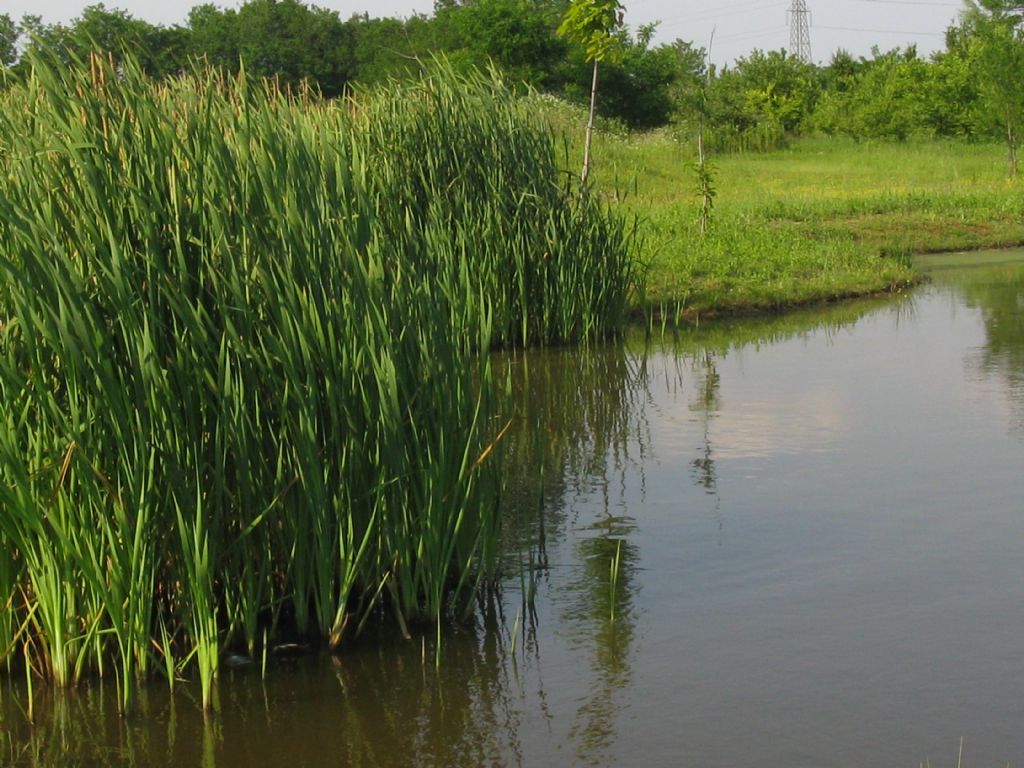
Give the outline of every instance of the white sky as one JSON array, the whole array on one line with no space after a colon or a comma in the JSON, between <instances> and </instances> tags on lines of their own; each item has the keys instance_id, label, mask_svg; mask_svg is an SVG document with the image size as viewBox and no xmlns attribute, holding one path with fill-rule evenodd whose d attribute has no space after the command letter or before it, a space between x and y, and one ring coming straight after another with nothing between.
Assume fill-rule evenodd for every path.
<instances>
[{"instance_id":1,"label":"white sky","mask_svg":"<svg viewBox=\"0 0 1024 768\"><path fill-rule=\"evenodd\" d=\"M833 52L841 47L858 56L869 56L872 44L885 50L914 43L922 54L944 48L944 33L964 6L961 0L804 0L811 13L810 31L812 59L826 64ZM724 0L718 3L705 0L622 0L626 8L626 23L634 29L641 24L661 20L655 42L667 42L681 37L705 48L714 29L713 59L719 63L731 61L755 48L770 50L789 47L788 10L794 0ZM312 0L311 4L337 10L343 19L363 11L373 16L403 16L431 12L434 0ZM183 22L189 9L201 0L106 0L107 8L119 8L150 23L174 24ZM65 22L77 16L91 0L0 0L0 11L17 19L26 13L40 14L47 22ZM216 5L238 7L234 0L214 0Z\"/></svg>"}]
</instances>

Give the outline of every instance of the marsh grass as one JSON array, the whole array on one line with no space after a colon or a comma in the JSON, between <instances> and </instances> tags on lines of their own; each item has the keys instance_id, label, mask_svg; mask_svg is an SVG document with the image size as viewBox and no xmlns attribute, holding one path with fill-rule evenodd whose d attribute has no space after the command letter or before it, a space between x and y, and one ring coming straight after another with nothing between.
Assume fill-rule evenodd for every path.
<instances>
[{"instance_id":1,"label":"marsh grass","mask_svg":"<svg viewBox=\"0 0 1024 768\"><path fill-rule=\"evenodd\" d=\"M384 605L404 633L411 622L434 622L464 615L496 570L501 478L496 465L508 419L494 409L489 348L599 338L617 329L633 278L632 229L592 201L581 201L558 171L552 137L492 78L458 75L439 63L418 82L358 95L351 103L322 103L309 94L284 94L271 84L202 71L155 86L129 61L116 68L101 58L69 67L37 57L27 82L4 93L0 113L0 483L0 602L0 661L66 686L87 675L115 676L123 711L131 708L138 682L153 674L198 676L205 708L212 706L221 653L236 645L250 652L298 633L336 647Z\"/></svg>"}]
</instances>

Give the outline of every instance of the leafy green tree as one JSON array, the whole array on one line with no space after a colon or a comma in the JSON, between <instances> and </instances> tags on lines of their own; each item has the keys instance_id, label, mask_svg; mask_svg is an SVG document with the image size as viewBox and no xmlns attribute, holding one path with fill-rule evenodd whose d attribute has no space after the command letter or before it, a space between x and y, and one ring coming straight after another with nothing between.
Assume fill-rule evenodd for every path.
<instances>
[{"instance_id":1,"label":"leafy green tree","mask_svg":"<svg viewBox=\"0 0 1024 768\"><path fill-rule=\"evenodd\" d=\"M754 51L750 56L739 61L736 69L744 85L745 99L751 114L755 116L759 123L775 126L786 132L795 132L812 108L816 95L814 79L814 67L783 51L762 52Z\"/></svg>"},{"instance_id":2,"label":"leafy green tree","mask_svg":"<svg viewBox=\"0 0 1024 768\"><path fill-rule=\"evenodd\" d=\"M849 77L843 78L841 86L828 90L819 101L812 120L813 127L828 134L848 135L857 138L904 140L912 136L934 135L929 109L929 87L931 72L929 62L918 58L915 46L883 52L875 47L872 59L862 59Z\"/></svg>"},{"instance_id":3,"label":"leafy green tree","mask_svg":"<svg viewBox=\"0 0 1024 768\"><path fill-rule=\"evenodd\" d=\"M364 84L382 83L392 78L402 78L421 68L421 62L435 53L449 53L438 22L435 18L415 15L403 20L394 18L372 18L366 13L352 16L345 24L350 36L353 72L352 79Z\"/></svg>"},{"instance_id":4,"label":"leafy green tree","mask_svg":"<svg viewBox=\"0 0 1024 768\"><path fill-rule=\"evenodd\" d=\"M853 89L866 64L863 59L857 60L845 49L840 48L834 52L829 63L821 72L821 85L823 92L847 92Z\"/></svg>"},{"instance_id":5,"label":"leafy green tree","mask_svg":"<svg viewBox=\"0 0 1024 768\"><path fill-rule=\"evenodd\" d=\"M86 7L69 29L66 44L79 58L85 58L89 52L94 51L110 54L118 58L129 52L149 75L164 76L186 67L186 48L183 37L185 31L178 28L169 29L152 25L119 9L109 9L101 3Z\"/></svg>"},{"instance_id":6,"label":"leafy green tree","mask_svg":"<svg viewBox=\"0 0 1024 768\"><path fill-rule=\"evenodd\" d=\"M127 53L131 54L147 73L154 76L163 76L183 69L187 63L186 30L152 25L119 9L109 9L100 3L85 7L81 14L68 25L58 24L46 25L39 16L27 15L22 18L17 30L27 39L26 49L41 48L66 61L73 59L86 60L91 52L99 53L119 59Z\"/></svg>"},{"instance_id":7,"label":"leafy green tree","mask_svg":"<svg viewBox=\"0 0 1024 768\"><path fill-rule=\"evenodd\" d=\"M155 26L148 31L145 44L146 50L141 62L146 71L153 75L163 77L182 73L190 67L191 33L187 27L179 26L166 27Z\"/></svg>"},{"instance_id":8,"label":"leafy green tree","mask_svg":"<svg viewBox=\"0 0 1024 768\"><path fill-rule=\"evenodd\" d=\"M215 65L234 71L242 64L250 74L277 79L284 86L295 86L304 81L315 84L326 96L337 96L343 92L353 73L352 32L339 18L336 12L304 5L296 0L249 0L237 10L223 10L209 4L194 7L189 16L193 52Z\"/></svg>"},{"instance_id":9,"label":"leafy green tree","mask_svg":"<svg viewBox=\"0 0 1024 768\"><path fill-rule=\"evenodd\" d=\"M251 72L268 77L277 77L284 84L293 86L305 81L315 83L326 96L336 96L343 92L351 73L351 40L335 11L306 6L296 0L252 0L240 7L237 17L239 54Z\"/></svg>"},{"instance_id":10,"label":"leafy green tree","mask_svg":"<svg viewBox=\"0 0 1024 768\"><path fill-rule=\"evenodd\" d=\"M50 25L44 23L39 15L25 14L19 22L19 29L22 36L28 41L24 46L26 51L39 47L47 49L54 55L62 58L66 58L72 46L71 39L71 28L58 23ZM19 60L19 68L23 67L22 61L24 57Z\"/></svg>"},{"instance_id":11,"label":"leafy green tree","mask_svg":"<svg viewBox=\"0 0 1024 768\"><path fill-rule=\"evenodd\" d=\"M193 57L204 60L211 65L232 71L236 71L239 65L239 55L237 25L237 11L229 9L221 9L211 3L204 3L192 7L187 17L187 26L190 32L189 47Z\"/></svg>"},{"instance_id":12,"label":"leafy green tree","mask_svg":"<svg viewBox=\"0 0 1024 768\"><path fill-rule=\"evenodd\" d=\"M135 53L145 40L149 25L145 22L136 19L126 12L119 9L108 10L102 2L84 8L81 15L74 21L70 31L70 40L78 51L95 50L119 54L129 48Z\"/></svg>"},{"instance_id":13,"label":"leafy green tree","mask_svg":"<svg viewBox=\"0 0 1024 768\"><path fill-rule=\"evenodd\" d=\"M372 18L365 13L353 16L345 22L352 41L353 78L364 84L379 83L406 73L413 64L416 52L409 42L407 34L407 22L393 18Z\"/></svg>"},{"instance_id":14,"label":"leafy green tree","mask_svg":"<svg viewBox=\"0 0 1024 768\"><path fill-rule=\"evenodd\" d=\"M749 56L738 59L734 68L722 70L712 81L709 90L710 114L719 142L732 142L742 147L769 149L779 146L789 134L797 133L812 112L819 96L818 68L784 51L764 52L756 49Z\"/></svg>"},{"instance_id":15,"label":"leafy green tree","mask_svg":"<svg viewBox=\"0 0 1024 768\"><path fill-rule=\"evenodd\" d=\"M675 74L669 89L673 104L673 118L682 125L695 124L707 113L707 84L711 75L706 64L708 56L707 51L701 47L696 47L690 42L678 39L664 48L672 52Z\"/></svg>"},{"instance_id":16,"label":"leafy green tree","mask_svg":"<svg viewBox=\"0 0 1024 768\"><path fill-rule=\"evenodd\" d=\"M617 55L605 63L602 76L602 113L619 118L633 128L645 129L668 124L675 108L673 87L681 76L678 49L669 45L651 47L651 41L656 28L654 24L641 27L633 39L623 31L619 36Z\"/></svg>"},{"instance_id":17,"label":"leafy green tree","mask_svg":"<svg viewBox=\"0 0 1024 768\"><path fill-rule=\"evenodd\" d=\"M970 61L972 55L966 36L951 31L947 37L947 51L932 54L928 59L920 59L914 46L883 52L874 48L872 58L855 60L846 52L838 52L822 73L822 92L808 126L830 135L847 135L857 138L903 140L913 136L970 138L977 135L978 83Z\"/></svg>"},{"instance_id":18,"label":"leafy green tree","mask_svg":"<svg viewBox=\"0 0 1024 768\"><path fill-rule=\"evenodd\" d=\"M8 14L0 14L0 68L9 67L14 64L17 58L17 41L20 35L20 31L18 26Z\"/></svg>"},{"instance_id":19,"label":"leafy green tree","mask_svg":"<svg viewBox=\"0 0 1024 768\"><path fill-rule=\"evenodd\" d=\"M926 102L926 119L932 135L954 138L975 138L978 133L978 113L981 108L977 77L972 68L970 58L957 50L951 49L933 55L928 66L928 78L923 89Z\"/></svg>"},{"instance_id":20,"label":"leafy green tree","mask_svg":"<svg viewBox=\"0 0 1024 768\"><path fill-rule=\"evenodd\" d=\"M468 3L444 5L438 8L435 15L441 46L451 55L462 58L478 67L493 63L514 81L542 88L551 88L557 84L557 67L566 57L566 45L556 34L561 8L553 3L528 0L474 0Z\"/></svg>"},{"instance_id":21,"label":"leafy green tree","mask_svg":"<svg viewBox=\"0 0 1024 768\"><path fill-rule=\"evenodd\" d=\"M617 41L614 32L621 23L623 8L617 0L572 0L570 5L557 31L563 37L572 44L579 45L585 53L586 60L592 64L592 81L589 113L585 139L584 158L581 181L585 189L590 170L592 137L597 95L599 63L612 57Z\"/></svg>"},{"instance_id":22,"label":"leafy green tree","mask_svg":"<svg viewBox=\"0 0 1024 768\"><path fill-rule=\"evenodd\" d=\"M1020 127L1024 119L1024 34L1022 30L1023 7L1019 3L1006 0L978 0L970 3L963 21L971 34L973 59L981 94L990 111L1001 120L1008 152L1008 164L1011 177L1016 175Z\"/></svg>"}]
</instances>

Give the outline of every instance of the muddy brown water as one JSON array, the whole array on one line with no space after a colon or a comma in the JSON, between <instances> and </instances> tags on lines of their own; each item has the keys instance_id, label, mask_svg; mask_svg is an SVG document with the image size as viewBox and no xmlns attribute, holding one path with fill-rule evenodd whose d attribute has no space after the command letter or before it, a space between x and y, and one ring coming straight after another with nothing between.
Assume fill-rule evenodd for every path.
<instances>
[{"instance_id":1,"label":"muddy brown water","mask_svg":"<svg viewBox=\"0 0 1024 768\"><path fill-rule=\"evenodd\" d=\"M1024 252L929 257L931 282L907 296L773 318L708 326L680 337L636 338L597 350L541 352L501 362L509 410L518 416L505 456L508 466L506 576L500 593L481 603L472 625L446 631L438 668L428 638L356 642L342 655L271 659L265 677L257 664L226 671L218 689L218 714L205 719L188 684L169 694L160 683L143 690L137 715L120 720L113 685L92 684L62 695L36 690L36 725L26 724L22 690L10 680L0 684L0 766L505 766L624 765L679 766L955 766L962 737L964 766L1020 765L1024 760Z\"/></svg>"}]
</instances>

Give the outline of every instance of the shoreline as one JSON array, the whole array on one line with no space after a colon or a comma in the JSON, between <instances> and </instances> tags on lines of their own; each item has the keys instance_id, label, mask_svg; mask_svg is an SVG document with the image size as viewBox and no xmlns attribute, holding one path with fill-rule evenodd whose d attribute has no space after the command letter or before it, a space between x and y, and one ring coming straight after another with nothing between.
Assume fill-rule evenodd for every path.
<instances>
[{"instance_id":1,"label":"shoreline","mask_svg":"<svg viewBox=\"0 0 1024 768\"><path fill-rule=\"evenodd\" d=\"M659 302L636 302L629 307L626 314L626 323L654 323L671 322L675 325L696 326L703 322L711 322L747 318L770 317L817 307L822 307L844 302L899 295L929 281L928 272L913 264L913 278L894 282L873 289L844 291L774 303L725 303L708 307L685 306L680 309L678 305L686 298L670 299ZM912 254L911 259L961 253L966 254L1004 251L1008 252L1024 248L1024 240L996 245L983 245L965 249L953 247L926 250Z\"/></svg>"}]
</instances>

